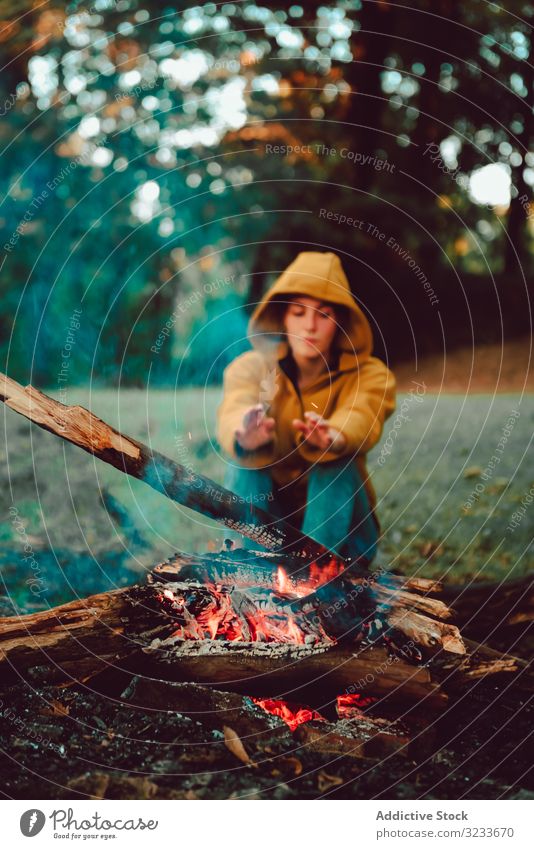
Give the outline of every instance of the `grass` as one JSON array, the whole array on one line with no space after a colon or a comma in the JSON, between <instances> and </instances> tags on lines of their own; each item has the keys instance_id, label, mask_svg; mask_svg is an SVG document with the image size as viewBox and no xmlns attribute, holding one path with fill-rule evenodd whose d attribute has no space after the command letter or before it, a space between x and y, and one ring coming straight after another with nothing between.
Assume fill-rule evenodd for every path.
<instances>
[{"instance_id":1,"label":"grass","mask_svg":"<svg viewBox=\"0 0 534 849\"><path fill-rule=\"evenodd\" d=\"M378 497L378 510L383 532L379 560L403 572L418 573L460 583L473 579L494 580L520 576L532 569L534 557L533 529L534 503L529 506L515 531L506 530L513 515L534 485L534 471L528 461L534 422L533 395L425 395L418 403L399 395L398 411L404 401L407 420L395 423L395 415L386 422L381 443L368 457ZM5 410L5 439L0 449L6 462L7 480L2 488L1 563L5 591L23 607L55 603L76 593L91 592L126 583L178 550L201 551L222 545L225 534L223 527L164 498L139 481L133 480L33 425L11 411ZM82 404L123 431L221 483L225 466L213 439L220 389L140 392L70 388L68 402ZM37 600L28 593L29 561L24 561L24 545L29 546L42 572L46 591ZM501 453L495 454L512 411L520 410ZM7 510L14 504L22 523L16 529ZM500 463L488 471L492 456L499 456ZM385 443L391 446L389 454L380 453Z\"/></svg>"}]
</instances>

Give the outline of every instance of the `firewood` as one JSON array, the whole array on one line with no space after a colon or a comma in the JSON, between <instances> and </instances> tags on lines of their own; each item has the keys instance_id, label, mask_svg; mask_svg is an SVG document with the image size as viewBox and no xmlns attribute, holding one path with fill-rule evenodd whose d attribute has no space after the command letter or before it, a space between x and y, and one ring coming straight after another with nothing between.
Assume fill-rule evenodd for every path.
<instances>
[{"instance_id":1,"label":"firewood","mask_svg":"<svg viewBox=\"0 0 534 849\"><path fill-rule=\"evenodd\" d=\"M319 559L329 555L324 546L303 534L284 520L276 518L267 512L239 498L207 477L197 474L131 437L124 435L83 407L62 404L31 386L24 387L0 372L0 399L10 408L46 430L75 445L119 470L142 481L172 500L218 521L270 550L282 551L294 558L309 561Z\"/></svg>"},{"instance_id":2,"label":"firewood","mask_svg":"<svg viewBox=\"0 0 534 849\"><path fill-rule=\"evenodd\" d=\"M165 592L193 594L193 605L209 601L210 590L188 584L155 584L151 586L125 588L73 601L53 609L25 616L0 619L0 678L3 687L19 677L42 683L82 681L98 673L103 667L122 668L134 674L146 674L172 681L193 682L247 695L278 698L305 703L325 703L341 693L363 692L427 710L440 709L446 702L448 693L453 695L492 675L531 690L534 679L526 663L518 658L492 651L484 646L468 643L465 656L440 650L424 665L413 665L377 646L340 646L318 640L305 644L202 638L184 639L184 618L173 614L174 601L162 602ZM314 624L308 622L306 626L312 635Z\"/></svg>"},{"instance_id":3,"label":"firewood","mask_svg":"<svg viewBox=\"0 0 534 849\"><path fill-rule=\"evenodd\" d=\"M248 698L232 692L218 690L194 683L179 683L142 676L134 676L122 696L125 702L143 710L153 710L175 712L188 716L194 720L212 728L222 729L223 725L234 727L242 737L253 738L253 742L263 735L271 737L279 731L279 736L289 732L286 723L278 717L268 713Z\"/></svg>"},{"instance_id":4,"label":"firewood","mask_svg":"<svg viewBox=\"0 0 534 849\"><path fill-rule=\"evenodd\" d=\"M356 720L352 719L340 720L335 723L314 721L301 725L295 732L295 737L301 746L326 754L349 757L367 760L382 759L395 754L407 757L409 751L410 739L408 730L402 723L366 717Z\"/></svg>"},{"instance_id":5,"label":"firewood","mask_svg":"<svg viewBox=\"0 0 534 849\"><path fill-rule=\"evenodd\" d=\"M25 616L0 619L0 669L4 686L19 675L40 682L83 680L110 666L124 667L134 673L151 673L170 680L215 684L232 691L283 698L285 694L309 692L337 695L357 684L380 694L394 693L395 698L412 702L424 699L431 705L442 704L445 698L425 668L413 666L387 654L383 648L369 647L356 652L318 641L319 634L308 644L298 645L291 642L251 642L214 639L185 639L174 634L184 628L172 614L172 601L162 605L162 594L170 591L194 593L195 588L187 583L126 588L73 601L53 609ZM313 623L307 623L308 633L313 634Z\"/></svg>"}]
</instances>

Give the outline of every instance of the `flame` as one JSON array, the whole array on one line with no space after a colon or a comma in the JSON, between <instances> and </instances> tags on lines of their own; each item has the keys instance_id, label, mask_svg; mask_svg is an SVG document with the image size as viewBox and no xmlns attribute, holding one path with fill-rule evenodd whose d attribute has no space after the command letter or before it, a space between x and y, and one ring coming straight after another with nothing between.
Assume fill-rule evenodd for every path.
<instances>
[{"instance_id":1,"label":"flame","mask_svg":"<svg viewBox=\"0 0 534 849\"><path fill-rule=\"evenodd\" d=\"M268 713L279 717L284 720L292 732L301 724L314 720L324 721L324 717L316 711L302 706L293 704L282 700L274 699L269 699L253 698L252 701Z\"/></svg>"},{"instance_id":2,"label":"flame","mask_svg":"<svg viewBox=\"0 0 534 849\"><path fill-rule=\"evenodd\" d=\"M274 642L300 644L335 643L335 639L329 636L317 620L311 625L304 614L292 612L288 605L284 607L284 602L303 597L321 585L335 578L343 569L343 565L334 555L325 565L318 565L315 561L310 565L308 576L305 580L297 580L288 574L282 566L278 567L272 581L272 588L241 581L232 588L214 581L203 584L208 593L201 601L195 601L194 593L175 593L169 588L163 590L160 599L166 605L171 602L169 614L178 621L174 636L190 640L218 639L252 642ZM245 602L241 601L238 610L234 609L232 598L232 589L238 589L244 594ZM246 600L250 592L250 603Z\"/></svg>"},{"instance_id":3,"label":"flame","mask_svg":"<svg viewBox=\"0 0 534 849\"><path fill-rule=\"evenodd\" d=\"M277 572L275 583L276 588L279 592L283 593L287 593L293 591L293 587L289 578L285 570L279 565Z\"/></svg>"},{"instance_id":4,"label":"flame","mask_svg":"<svg viewBox=\"0 0 534 849\"><path fill-rule=\"evenodd\" d=\"M209 593L200 598L193 593L174 592L168 588L160 594L161 603L171 602L169 614L178 622L172 635L186 640L221 639L231 641L288 643L295 644L332 644L336 641L329 636L319 623L310 624L304 615L295 614L287 607L277 605L270 591L263 588L257 588L258 597L251 593L249 605L242 603L238 612L234 609L232 595L228 588L220 585L204 585Z\"/></svg>"},{"instance_id":5,"label":"flame","mask_svg":"<svg viewBox=\"0 0 534 849\"><path fill-rule=\"evenodd\" d=\"M278 566L274 583L274 587L278 592L290 595L296 598L304 596L316 589L317 587L325 584L337 577L345 568L342 562L337 558L333 556L327 563L320 565L313 561L308 568L308 577L305 579L300 579L296 580L288 575L283 567Z\"/></svg>"}]
</instances>

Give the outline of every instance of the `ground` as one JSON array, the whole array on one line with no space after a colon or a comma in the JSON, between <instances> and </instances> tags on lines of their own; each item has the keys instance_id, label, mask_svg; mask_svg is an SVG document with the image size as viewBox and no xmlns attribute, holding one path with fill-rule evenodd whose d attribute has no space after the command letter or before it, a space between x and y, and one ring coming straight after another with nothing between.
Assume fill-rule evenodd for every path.
<instances>
[{"instance_id":1,"label":"ground","mask_svg":"<svg viewBox=\"0 0 534 849\"><path fill-rule=\"evenodd\" d=\"M0 714L0 795L10 798L35 799L81 799L90 797L129 799L301 799L305 798L386 799L534 799L534 781L530 743L533 723L532 697L516 694L512 702L503 686L476 687L430 726L431 742L419 737L409 748L375 761L316 751L276 719L270 732L247 735L237 721L232 724L256 767L244 765L225 744L222 731L175 712L136 709L119 701L128 678L114 671L113 689L104 697L90 687L78 687L62 691L49 687L35 689L22 684L2 696L11 709L6 719Z\"/></svg>"}]
</instances>

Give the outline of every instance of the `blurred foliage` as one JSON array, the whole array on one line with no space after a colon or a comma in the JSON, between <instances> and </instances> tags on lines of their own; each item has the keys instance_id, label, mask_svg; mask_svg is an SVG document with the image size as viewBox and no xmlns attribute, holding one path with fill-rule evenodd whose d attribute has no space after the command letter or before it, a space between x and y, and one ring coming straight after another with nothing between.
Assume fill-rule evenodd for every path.
<instances>
[{"instance_id":1,"label":"blurred foliage","mask_svg":"<svg viewBox=\"0 0 534 849\"><path fill-rule=\"evenodd\" d=\"M348 0L331 4L276 2L268 7L249 2L166 6L151 0L91 0L66 4L0 1L0 44L3 60L0 81L1 206L0 327L3 364L13 377L53 388L85 381L138 385L219 380L225 364L243 349L246 318L242 305L257 301L274 276L303 248L339 250L356 294L374 324L378 353L392 360L466 341L485 341L528 331L530 317L528 280L533 278L531 186L534 182L533 125L532 4L511 0L504 8L484 0L417 0L409 6L387 0ZM436 309L408 263L421 267L440 302ZM361 228L338 223L341 215L365 222ZM72 328L71 315L80 309L79 328ZM382 240L368 231L371 225L386 235Z\"/></svg>"}]
</instances>

